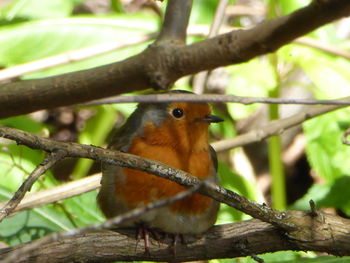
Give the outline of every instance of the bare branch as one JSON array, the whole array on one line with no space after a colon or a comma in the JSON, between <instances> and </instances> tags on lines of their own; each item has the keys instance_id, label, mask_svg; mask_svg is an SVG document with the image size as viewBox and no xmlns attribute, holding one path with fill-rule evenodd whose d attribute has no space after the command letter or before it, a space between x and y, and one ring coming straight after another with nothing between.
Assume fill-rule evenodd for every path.
<instances>
[{"instance_id":1,"label":"bare branch","mask_svg":"<svg viewBox=\"0 0 350 263\"><path fill-rule=\"evenodd\" d=\"M11 140L15 140L17 143L26 145L31 148L51 152L59 149L65 151L68 157L74 157L87 158L106 163L140 170L165 178L172 180L181 185L188 187L194 187L202 184L202 180L187 173L156 161L129 154L97 147L68 142L60 142L45 138L40 137L26 132L6 127L0 127L0 136ZM209 182L204 181L203 187L199 190L199 193L209 196L218 201L222 202L254 217L279 226L284 229L289 229L294 227L289 222L285 221L285 213L277 211L265 205L260 205L241 196L236 193Z\"/></svg>"},{"instance_id":2,"label":"bare branch","mask_svg":"<svg viewBox=\"0 0 350 263\"><path fill-rule=\"evenodd\" d=\"M96 232L92 232L62 239L52 242L43 242L41 247L32 251L31 254L20 260L15 261L16 263L33 262L29 260L34 258L36 263L46 263L49 254L51 263L60 262L103 262L126 261L145 261L178 262L238 257L285 250L308 251L319 251L331 253L337 255L350 255L349 247L350 243L350 220L319 212L317 217L310 216L308 212L296 211L290 211L287 215L300 225L298 231L286 233L271 225L257 220L252 220L229 224L215 226L202 236L197 238L185 236L186 244L178 244L176 259L169 250L169 245L172 241L169 237L157 242L151 238L150 255L145 254L143 246L136 246L135 230L124 230ZM6 256L32 244L28 243L0 250L0 257Z\"/></svg>"},{"instance_id":3,"label":"bare branch","mask_svg":"<svg viewBox=\"0 0 350 263\"><path fill-rule=\"evenodd\" d=\"M36 207L52 203L68 198L76 196L99 188L100 186L101 174L96 174L84 178L67 183L45 190L34 193L30 193L26 195L14 210L8 215L18 212ZM7 202L1 202L0 207L3 207Z\"/></svg>"},{"instance_id":4,"label":"bare branch","mask_svg":"<svg viewBox=\"0 0 350 263\"><path fill-rule=\"evenodd\" d=\"M12 212L17 206L21 201L27 192L31 189L32 185L36 182L38 178L54 165L60 160L66 156L64 151L60 150L56 151L52 151L48 157L38 166L35 169L26 179L19 188L10 200L0 210L0 222Z\"/></svg>"},{"instance_id":5,"label":"bare branch","mask_svg":"<svg viewBox=\"0 0 350 263\"><path fill-rule=\"evenodd\" d=\"M327 44L317 40L310 37L301 37L299 38L298 38L294 41L295 43L314 48L325 52L330 54L342 57L346 59L350 59L350 52L346 50L336 46L335 45Z\"/></svg>"},{"instance_id":6,"label":"bare branch","mask_svg":"<svg viewBox=\"0 0 350 263\"><path fill-rule=\"evenodd\" d=\"M79 104L82 106L91 106L104 104L125 103L153 103L176 102L199 102L222 103L238 103L246 105L249 105L257 103L272 104L291 104L314 105L329 105L350 106L350 97L345 97L333 100L325 100L303 99L293 99L275 98L253 97L249 97L230 95L208 94L204 94L200 95L183 93L174 94L164 93L158 94L127 96L118 96L99 100L95 100L84 104Z\"/></svg>"},{"instance_id":7,"label":"bare branch","mask_svg":"<svg viewBox=\"0 0 350 263\"><path fill-rule=\"evenodd\" d=\"M8 68L0 70L0 82L6 80L26 74L37 71L81 60L85 59L99 55L129 46L139 44L151 40L155 36L151 34L152 35L145 35L135 36L132 38L118 40L117 42L110 42L92 46L52 56L33 61Z\"/></svg>"},{"instance_id":8,"label":"bare branch","mask_svg":"<svg viewBox=\"0 0 350 263\"><path fill-rule=\"evenodd\" d=\"M299 124L307 120L326 113L327 113L341 108L345 106L331 105L327 105L323 106L319 106L283 119L273 121L265 125L258 129L253 130L241 135L231 139L222 140L214 143L212 145L216 151L225 151L233 148L238 147L249 144L255 142L259 142L273 135L278 135L282 133L287 129Z\"/></svg>"},{"instance_id":9,"label":"bare branch","mask_svg":"<svg viewBox=\"0 0 350 263\"><path fill-rule=\"evenodd\" d=\"M75 104L128 92L146 89L150 87L163 88L168 88L180 77L202 71L246 61L254 57L274 51L297 38L325 24L350 14L350 2L346 0L324 0L320 1L312 1L310 5L289 15L264 22L249 30L238 30L209 39L187 46L181 47L151 46L141 54L123 61L91 69L38 80L30 80L6 84L0 87L0 117L7 117L31 112L37 110Z\"/></svg>"},{"instance_id":10,"label":"bare branch","mask_svg":"<svg viewBox=\"0 0 350 263\"><path fill-rule=\"evenodd\" d=\"M58 233L57 232L46 236L40 239L29 243L28 245L24 246L18 250L11 253L1 262L3 263L16 263L24 257L28 257L32 252L40 247L44 244L48 242L60 241L64 238L83 234L89 231L94 231L98 229L108 229L118 225L119 224L126 221L140 216L151 210L165 206L173 203L177 201L185 198L197 191L201 185L200 184L192 188L185 190L170 198L159 200L155 202L148 204L144 207L136 208L125 213L110 219L100 224L94 224L87 227L82 228L73 230L68 232Z\"/></svg>"}]
</instances>

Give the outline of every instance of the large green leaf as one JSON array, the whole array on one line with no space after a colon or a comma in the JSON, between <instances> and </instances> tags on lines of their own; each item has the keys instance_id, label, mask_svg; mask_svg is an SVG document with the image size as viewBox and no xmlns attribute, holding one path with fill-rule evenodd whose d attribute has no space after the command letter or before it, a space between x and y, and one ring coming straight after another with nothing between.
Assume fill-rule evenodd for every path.
<instances>
[{"instance_id":1,"label":"large green leaf","mask_svg":"<svg viewBox=\"0 0 350 263\"><path fill-rule=\"evenodd\" d=\"M306 148L307 157L312 167L316 172L320 176L328 183L333 183L338 178L345 175L349 175L350 167L349 157L350 155L350 148L341 142L342 135L347 127L350 126L349 115L348 109L345 109L332 112L305 122L303 126L307 141Z\"/></svg>"},{"instance_id":2,"label":"large green leaf","mask_svg":"<svg viewBox=\"0 0 350 263\"><path fill-rule=\"evenodd\" d=\"M259 197L258 192L259 192L256 186L255 181L249 180L243 176L240 175L232 171L232 170L227 164L223 162L219 162L218 170L218 174L220 178L220 184L224 187L233 191L237 192L238 194L242 195L251 200L258 201ZM226 206L228 205L221 204L220 212L218 219L218 223L228 223L230 222L239 221L250 218L250 217L246 215L241 212L236 210L231 207Z\"/></svg>"},{"instance_id":3,"label":"large green leaf","mask_svg":"<svg viewBox=\"0 0 350 263\"><path fill-rule=\"evenodd\" d=\"M47 1L37 0L16 0L4 8L0 13L0 18L7 20L12 20L16 18L34 19L57 18L65 17L71 14L75 3L83 2L83 0L51 0Z\"/></svg>"},{"instance_id":4,"label":"large green leaf","mask_svg":"<svg viewBox=\"0 0 350 263\"><path fill-rule=\"evenodd\" d=\"M230 81L226 91L229 94L240 96L267 97L270 91L275 88L277 84L276 82L275 73L270 63L266 60L258 58L245 63L229 67L228 70L230 74ZM249 106L236 103L231 103L227 105L229 112L234 119L239 119L247 117L250 114L257 109L258 105L249 105Z\"/></svg>"},{"instance_id":5,"label":"large green leaf","mask_svg":"<svg viewBox=\"0 0 350 263\"><path fill-rule=\"evenodd\" d=\"M44 155L41 151L33 150L23 146L18 146L14 144L9 144L2 147L0 144L0 182L0 186L9 191L15 191L25 179L27 175L31 173L34 169L43 159ZM35 190L41 187L39 184L35 184L32 189Z\"/></svg>"},{"instance_id":6,"label":"large green leaf","mask_svg":"<svg viewBox=\"0 0 350 263\"><path fill-rule=\"evenodd\" d=\"M337 98L349 95L350 85L350 77L348 73L348 69L350 66L350 62L343 58L331 55L327 53L304 46L293 44L282 47L278 52L279 57L283 60L289 63L294 63L300 66L313 83L313 86L311 90L315 96L320 99L325 98Z\"/></svg>"},{"instance_id":7,"label":"large green leaf","mask_svg":"<svg viewBox=\"0 0 350 263\"><path fill-rule=\"evenodd\" d=\"M116 42L126 39L132 39L133 36L138 36L155 31L157 27L157 22L152 16L140 15L120 15L105 17L84 16L77 18L69 18L28 22L0 27L0 64L7 67L74 50L103 43ZM121 60L145 49L145 44L141 45L135 46L112 52L92 58L45 70L40 72L27 75L27 78L36 78L78 70L89 68Z\"/></svg>"},{"instance_id":8,"label":"large green leaf","mask_svg":"<svg viewBox=\"0 0 350 263\"><path fill-rule=\"evenodd\" d=\"M83 227L94 223L103 221L104 217L101 212L97 205L96 196L98 191L92 191L81 195L64 200L62 204L66 210L69 214L72 220L77 227Z\"/></svg>"},{"instance_id":9,"label":"large green leaf","mask_svg":"<svg viewBox=\"0 0 350 263\"><path fill-rule=\"evenodd\" d=\"M23 116L18 116L10 118L0 120L0 125L4 125L5 126L14 128L33 133L37 133L41 131L44 127L44 125L34 120L28 116L22 115Z\"/></svg>"}]
</instances>

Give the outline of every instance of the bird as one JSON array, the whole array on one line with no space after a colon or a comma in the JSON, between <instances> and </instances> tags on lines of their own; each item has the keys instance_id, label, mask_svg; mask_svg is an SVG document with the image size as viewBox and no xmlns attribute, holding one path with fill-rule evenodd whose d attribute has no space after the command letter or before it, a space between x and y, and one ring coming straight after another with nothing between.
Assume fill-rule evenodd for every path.
<instances>
[{"instance_id":1,"label":"bird","mask_svg":"<svg viewBox=\"0 0 350 263\"><path fill-rule=\"evenodd\" d=\"M218 164L215 150L208 143L209 131L209 124L224 121L220 117L212 115L209 103L182 102L171 102L169 103L139 103L135 111L131 114L122 127L113 131L108 147L110 149L132 154L161 162L186 172L201 179L205 179L218 184L217 168ZM169 198L184 190L184 187L172 181L138 170L107 164L102 164L102 171L101 188L97 198L99 207L108 219L158 200ZM138 218L126 221L118 227L141 227L145 244L145 249L148 250L149 245L147 229L152 229L177 236L189 234L197 235L205 232L215 223L219 208L219 203L213 199L195 192L190 196L164 207L149 211ZM169 93L189 93L186 91L174 90Z\"/></svg>"}]
</instances>

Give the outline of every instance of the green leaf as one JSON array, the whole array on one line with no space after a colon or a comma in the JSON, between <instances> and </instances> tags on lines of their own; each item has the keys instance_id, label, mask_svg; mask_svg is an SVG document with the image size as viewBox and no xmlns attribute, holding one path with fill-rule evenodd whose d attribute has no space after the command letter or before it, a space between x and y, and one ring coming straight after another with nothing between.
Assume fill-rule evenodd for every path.
<instances>
[{"instance_id":1,"label":"green leaf","mask_svg":"<svg viewBox=\"0 0 350 263\"><path fill-rule=\"evenodd\" d=\"M200 1L194 1L193 3L190 20L190 24L210 24L212 21L218 2L218 0L202 0Z\"/></svg>"},{"instance_id":2,"label":"green leaf","mask_svg":"<svg viewBox=\"0 0 350 263\"><path fill-rule=\"evenodd\" d=\"M245 63L234 66L228 68L231 78L226 92L228 94L240 96L265 97L268 96L270 90L274 89L277 85L274 71L269 62L261 59L262 58L258 58ZM243 105L236 103L231 103L227 105L230 115L235 119L239 119L244 118L256 110L260 106L256 105Z\"/></svg>"},{"instance_id":3,"label":"green leaf","mask_svg":"<svg viewBox=\"0 0 350 263\"><path fill-rule=\"evenodd\" d=\"M20 185L23 182L27 175L31 173L34 169L43 159L44 154L42 152L35 150L22 146L18 146L14 144L10 144L6 145L0 145L0 170L2 171L0 174L0 186L4 187L8 191L14 192ZM38 189L39 185L36 183L32 189L34 190Z\"/></svg>"},{"instance_id":4,"label":"green leaf","mask_svg":"<svg viewBox=\"0 0 350 263\"><path fill-rule=\"evenodd\" d=\"M350 176L344 176L335 180L328 192L329 193L316 203L320 207L332 207L337 208L344 211L346 213L350 212Z\"/></svg>"},{"instance_id":5,"label":"green leaf","mask_svg":"<svg viewBox=\"0 0 350 263\"><path fill-rule=\"evenodd\" d=\"M335 112L332 112L305 122L303 126L307 141L306 148L307 157L312 167L316 172L320 176L328 183L333 183L338 178L344 175L348 175L350 170L350 162L348 162L348 157L350 153L350 148L342 143L341 139L346 127L350 126L349 117L349 109L343 109Z\"/></svg>"},{"instance_id":6,"label":"green leaf","mask_svg":"<svg viewBox=\"0 0 350 263\"><path fill-rule=\"evenodd\" d=\"M3 18L7 20L13 20L14 18L37 19L54 18L58 18L65 17L70 15L73 9L75 3L83 1L69 0L51 0L47 1L37 0L18 0L14 1L5 8L0 13Z\"/></svg>"},{"instance_id":7,"label":"green leaf","mask_svg":"<svg viewBox=\"0 0 350 263\"><path fill-rule=\"evenodd\" d=\"M311 89L316 98L322 99L327 97L327 99L348 96L348 92L350 88L350 77L348 73L348 69L350 66L350 62L343 58L331 55L327 53L300 45L292 44L285 46L278 51L278 54L281 59L289 63L294 63L300 66L310 79L313 85Z\"/></svg>"},{"instance_id":8,"label":"green leaf","mask_svg":"<svg viewBox=\"0 0 350 263\"><path fill-rule=\"evenodd\" d=\"M44 127L44 125L34 120L28 116L18 116L10 118L0 120L0 125L4 125L5 126L14 128L33 133L37 133L41 131Z\"/></svg>"},{"instance_id":9,"label":"green leaf","mask_svg":"<svg viewBox=\"0 0 350 263\"><path fill-rule=\"evenodd\" d=\"M310 2L307 0L286 0L282 1L277 1L281 12L279 15L286 15L291 13L303 7L307 6ZM269 0L270 3L271 0Z\"/></svg>"},{"instance_id":10,"label":"green leaf","mask_svg":"<svg viewBox=\"0 0 350 263\"><path fill-rule=\"evenodd\" d=\"M21 212L11 217L9 217L3 220L0 225L0 240L10 245L15 245L21 243L27 242L44 236L51 232L60 231L67 231L73 229L74 227L67 217L63 214L59 212L51 206L51 207L34 208L33 210Z\"/></svg>"},{"instance_id":11,"label":"green leaf","mask_svg":"<svg viewBox=\"0 0 350 263\"><path fill-rule=\"evenodd\" d=\"M336 208L342 210L345 214L350 215L350 192L347 190L350 189L350 176L344 176L337 179L331 184L326 184L322 185L318 184L314 184L303 197L290 207L291 209L306 210L310 209L309 201L312 200L316 203L317 208L325 207L326 208L331 207Z\"/></svg>"},{"instance_id":12,"label":"green leaf","mask_svg":"<svg viewBox=\"0 0 350 263\"><path fill-rule=\"evenodd\" d=\"M0 64L9 67L18 64L29 62L35 60L94 45L111 42L112 41L116 42L122 39L130 39L134 36L139 36L147 33L154 32L157 28L156 22L152 16L140 15L119 15L105 17L83 16L76 18L72 18L27 22L14 25L4 26L0 28ZM26 78L39 78L62 73L95 67L101 65L118 61L142 51L145 47L147 43L126 48L88 59L52 68L27 75Z\"/></svg>"},{"instance_id":13,"label":"green leaf","mask_svg":"<svg viewBox=\"0 0 350 263\"><path fill-rule=\"evenodd\" d=\"M229 166L222 162L219 162L218 170L218 174L220 178L220 184L224 187L228 189L236 192L252 200L257 200L257 195L256 197L257 190L253 182L248 180L242 176L241 176L236 173L232 172ZM220 211L217 223L226 223L230 222L239 221L249 218L248 216L224 204L221 204Z\"/></svg>"},{"instance_id":14,"label":"green leaf","mask_svg":"<svg viewBox=\"0 0 350 263\"><path fill-rule=\"evenodd\" d=\"M97 191L92 191L87 193L74 197L63 200L62 204L70 215L72 219L77 227L82 227L99 222L101 222L105 219L97 205L96 197L97 195Z\"/></svg>"},{"instance_id":15,"label":"green leaf","mask_svg":"<svg viewBox=\"0 0 350 263\"><path fill-rule=\"evenodd\" d=\"M309 210L310 206L309 201L312 200L315 202L317 207L321 207L319 205L319 201L325 198L328 194L330 189L330 185L324 185L314 184L303 197L298 200L292 205L289 207L290 209L303 210Z\"/></svg>"}]
</instances>

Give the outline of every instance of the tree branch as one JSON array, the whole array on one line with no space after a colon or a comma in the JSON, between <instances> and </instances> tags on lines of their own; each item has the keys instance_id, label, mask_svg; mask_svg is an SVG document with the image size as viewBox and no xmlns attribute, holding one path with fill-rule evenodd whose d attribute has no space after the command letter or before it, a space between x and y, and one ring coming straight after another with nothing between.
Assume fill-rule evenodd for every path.
<instances>
[{"instance_id":1,"label":"tree branch","mask_svg":"<svg viewBox=\"0 0 350 263\"><path fill-rule=\"evenodd\" d=\"M66 153L66 157L83 158L87 158L106 163L140 170L165 178L172 180L181 185L188 187L194 187L204 183L198 192L211 197L218 201L226 204L254 217L278 226L284 229L292 229L294 225L285 220L285 213L277 211L265 205L260 205L241 196L232 191L228 190L210 182L201 180L187 173L156 161L143 158L130 154L110 150L97 147L68 142L60 142L45 138L40 137L26 132L6 127L0 127L0 136L11 140L15 140L18 144L23 144L33 149L38 149L49 152L53 152L59 149Z\"/></svg>"},{"instance_id":2,"label":"tree branch","mask_svg":"<svg viewBox=\"0 0 350 263\"><path fill-rule=\"evenodd\" d=\"M234 138L218 141L212 144L212 145L216 151L225 151L237 147L243 146L252 143L261 141L273 135L277 135L282 134L285 130L302 123L305 121L315 117L344 107L345 106L333 105L325 105L312 108L304 112L301 112L290 117L273 121L257 129L252 130L245 133Z\"/></svg>"},{"instance_id":3,"label":"tree branch","mask_svg":"<svg viewBox=\"0 0 350 263\"><path fill-rule=\"evenodd\" d=\"M49 156L38 166L35 169L26 179L19 188L13 196L0 210L0 222L6 217L14 210L24 197L27 192L31 189L32 185L36 182L38 178L54 165L59 161L65 157L65 152L60 150L51 152Z\"/></svg>"},{"instance_id":4,"label":"tree branch","mask_svg":"<svg viewBox=\"0 0 350 263\"><path fill-rule=\"evenodd\" d=\"M192 4L192 0L169 0L167 6L163 25L159 35L156 41L156 44L160 44L164 42L176 44L184 45L186 41L186 36L189 19L191 12Z\"/></svg>"},{"instance_id":5,"label":"tree branch","mask_svg":"<svg viewBox=\"0 0 350 263\"><path fill-rule=\"evenodd\" d=\"M150 255L144 254L144 246L137 246L137 240L135 240L135 230L102 231L83 234L45 243L38 249L34 250L24 258L18 259L17 263L32 262L47 262L47 255L50 255L50 262L100 262L129 261L154 261L171 262L175 260L179 262L187 261L229 258L286 250L308 251L318 251L331 253L337 255L350 255L350 220L327 214L320 213L316 216L310 216L308 212L296 211L290 211L287 216L304 226L294 233L285 233L273 226L255 219L231 224L215 226L199 238L185 236L186 244L178 244L176 258L170 252L169 246L172 242L172 238L165 238L157 242L151 238ZM32 244L28 243L0 250L0 257L4 257Z\"/></svg>"},{"instance_id":6,"label":"tree branch","mask_svg":"<svg viewBox=\"0 0 350 263\"><path fill-rule=\"evenodd\" d=\"M334 20L350 14L350 2L346 0L321 0L313 2L308 6L289 15L264 22L249 30L238 30L196 43L188 46L180 47L161 45L153 45L140 54L136 56L123 61L91 69L38 80L30 80L6 84L0 87L0 118L8 117L31 112L37 110L75 104L128 92L146 89L150 87L161 88L168 88L178 79L183 76L218 67L247 61L254 57L274 51L298 37Z\"/></svg>"},{"instance_id":7,"label":"tree branch","mask_svg":"<svg viewBox=\"0 0 350 263\"><path fill-rule=\"evenodd\" d=\"M25 196L17 206L9 215L25 210L56 202L61 200L79 195L99 188L100 187L101 173L93 175L81 179L62 184L61 185L44 190L33 193L30 193ZM0 202L0 207L3 207L7 202Z\"/></svg>"},{"instance_id":8,"label":"tree branch","mask_svg":"<svg viewBox=\"0 0 350 263\"><path fill-rule=\"evenodd\" d=\"M337 99L331 100L300 99L271 98L261 97L249 97L230 95L208 94L202 94L202 95L182 93L173 94L167 93L161 93L159 94L140 95L122 96L118 96L104 99L96 100L83 104L79 104L79 106L90 106L106 104L123 103L154 103L177 102L198 102L221 103L238 103L246 105L249 105L257 103L272 104L284 104L315 105L329 105L350 106L350 97L345 97Z\"/></svg>"},{"instance_id":9,"label":"tree branch","mask_svg":"<svg viewBox=\"0 0 350 263\"><path fill-rule=\"evenodd\" d=\"M110 219L100 224L94 224L87 227L82 228L73 230L68 232L58 233L53 233L42 238L38 240L33 241L6 256L2 263L17 263L21 258L31 256L32 252L39 249L43 245L49 242L59 241L67 237L72 237L83 234L87 233L89 231L94 231L97 229L109 229L130 219L139 217L149 211L158 208L171 204L177 201L185 198L197 191L201 185L201 184L183 191L170 198L159 200L141 207L136 208L125 213Z\"/></svg>"}]
</instances>

